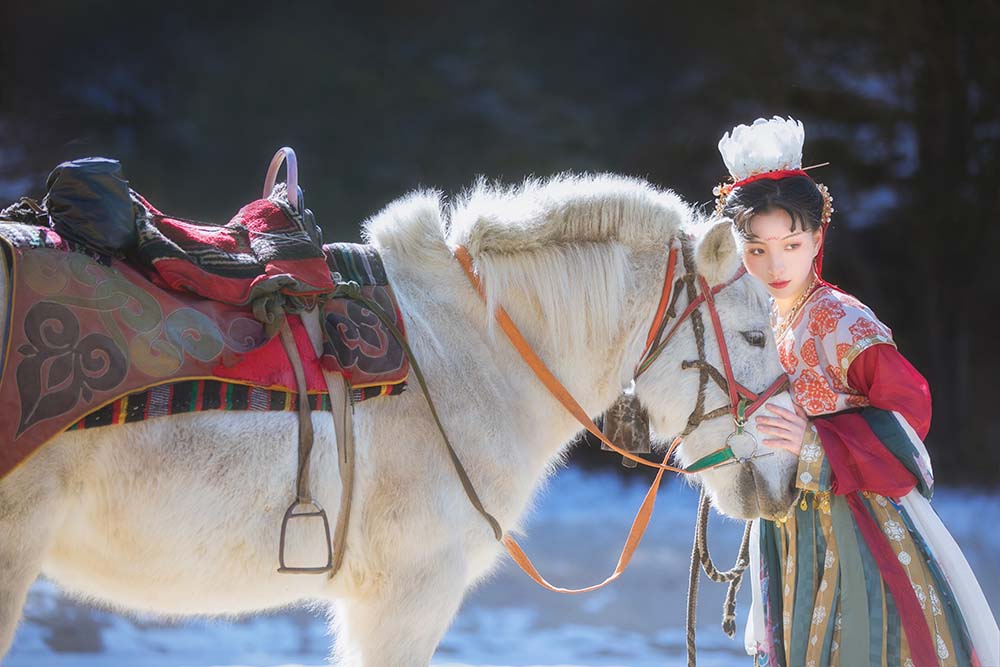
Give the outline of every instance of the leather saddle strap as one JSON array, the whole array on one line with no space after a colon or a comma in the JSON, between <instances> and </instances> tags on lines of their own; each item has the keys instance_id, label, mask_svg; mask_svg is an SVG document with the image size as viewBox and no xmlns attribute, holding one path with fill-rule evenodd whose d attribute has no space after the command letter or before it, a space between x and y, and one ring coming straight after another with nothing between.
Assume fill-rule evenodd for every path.
<instances>
[{"instance_id":1,"label":"leather saddle strap","mask_svg":"<svg viewBox=\"0 0 1000 667\"><path fill-rule=\"evenodd\" d=\"M496 518L485 509L458 455L447 436L427 386L426 381L414 354L406 339L380 305L363 295L357 282L337 283L333 297L347 298L357 301L374 313L400 345L411 365L413 374L416 378L446 447L450 459L466 494L471 504L489 524L493 531L495 537L499 542L503 537L503 531Z\"/></svg>"},{"instance_id":2,"label":"leather saddle strap","mask_svg":"<svg viewBox=\"0 0 1000 667\"><path fill-rule=\"evenodd\" d=\"M338 455L338 461L342 486L337 523L335 527L333 551L334 559L329 575L330 579L338 572L343 562L347 531L350 519L352 504L355 461L355 446L353 434L353 406L349 398L346 378L325 370L323 372L330 395L335 427Z\"/></svg>"},{"instance_id":3,"label":"leather saddle strap","mask_svg":"<svg viewBox=\"0 0 1000 667\"><path fill-rule=\"evenodd\" d=\"M313 431L307 386L304 371L295 340L286 317L279 330L279 336L294 373L297 385L299 397L299 409L297 487L297 498L300 503L313 503L309 492L310 484L310 457L313 444Z\"/></svg>"},{"instance_id":4,"label":"leather saddle strap","mask_svg":"<svg viewBox=\"0 0 1000 667\"><path fill-rule=\"evenodd\" d=\"M355 462L355 451L353 433L353 405L350 399L348 381L344 375L323 369L322 372L329 396L338 456L338 465L341 481L340 505L333 537L331 567L327 578L333 578L341 567L344 557L347 532L351 516ZM310 339L317 357L322 354L323 334L322 309L316 308L300 315L305 330ZM306 463L307 471L310 465L308 458Z\"/></svg>"}]
</instances>

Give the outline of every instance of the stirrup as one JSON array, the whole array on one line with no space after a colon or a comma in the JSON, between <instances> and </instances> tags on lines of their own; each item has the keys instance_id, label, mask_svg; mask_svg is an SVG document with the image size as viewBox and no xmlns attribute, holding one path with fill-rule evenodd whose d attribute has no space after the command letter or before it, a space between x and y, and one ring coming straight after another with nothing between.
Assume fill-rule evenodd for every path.
<instances>
[{"instance_id":1,"label":"stirrup","mask_svg":"<svg viewBox=\"0 0 1000 667\"><path fill-rule=\"evenodd\" d=\"M296 499L286 510L281 526L279 548L279 566L277 573L320 574L329 572L333 566L333 550L331 540L330 527L326 512L317 502L311 499L304 500ZM302 519L319 516L323 521L328 558L325 566L317 567L286 567L285 562L286 531L289 522L293 519ZM311 506L315 511L295 513L295 508Z\"/></svg>"}]
</instances>

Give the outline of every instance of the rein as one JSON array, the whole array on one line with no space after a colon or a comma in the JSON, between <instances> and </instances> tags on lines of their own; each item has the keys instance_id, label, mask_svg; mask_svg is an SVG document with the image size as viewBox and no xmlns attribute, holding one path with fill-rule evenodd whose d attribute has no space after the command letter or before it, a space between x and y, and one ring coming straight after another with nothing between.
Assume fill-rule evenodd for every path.
<instances>
[{"instance_id":1,"label":"rein","mask_svg":"<svg viewBox=\"0 0 1000 667\"><path fill-rule=\"evenodd\" d=\"M697 598L699 586L699 565L713 582L729 583L724 603L722 629L727 636L732 638L736 630L735 620L736 596L742 582L743 575L750 562L749 557L749 544L753 522L747 520L736 563L729 571L719 571L712 560L707 543L707 529L710 507L710 502L703 487L699 498L694 539L689 570L689 582L686 613L686 633L687 663L688 667L696 667L696 628Z\"/></svg>"}]
</instances>

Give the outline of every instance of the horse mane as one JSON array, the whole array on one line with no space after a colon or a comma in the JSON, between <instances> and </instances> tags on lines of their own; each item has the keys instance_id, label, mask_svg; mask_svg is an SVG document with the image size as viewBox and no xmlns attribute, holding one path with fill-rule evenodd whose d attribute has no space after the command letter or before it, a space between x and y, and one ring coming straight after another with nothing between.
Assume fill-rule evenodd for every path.
<instances>
[{"instance_id":1,"label":"horse mane","mask_svg":"<svg viewBox=\"0 0 1000 667\"><path fill-rule=\"evenodd\" d=\"M366 237L381 246L418 258L440 257L441 244L466 246L484 283L489 313L498 305L530 312L546 324L551 340L567 343L574 340L594 342L618 328L621 309L634 280L629 258L634 251L665 249L678 230L692 221L691 209L674 193L656 189L646 181L608 174L586 175L563 174L545 180L528 179L518 186L505 186L480 180L443 210L440 192L417 193L395 202L366 225Z\"/></svg>"}]
</instances>

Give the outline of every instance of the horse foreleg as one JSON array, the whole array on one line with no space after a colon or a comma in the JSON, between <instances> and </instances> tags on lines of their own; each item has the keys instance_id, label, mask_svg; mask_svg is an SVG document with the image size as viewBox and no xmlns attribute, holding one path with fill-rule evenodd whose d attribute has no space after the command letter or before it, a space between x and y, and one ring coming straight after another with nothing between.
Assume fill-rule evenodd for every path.
<instances>
[{"instance_id":1,"label":"horse foreleg","mask_svg":"<svg viewBox=\"0 0 1000 667\"><path fill-rule=\"evenodd\" d=\"M39 574L46 549L49 545L54 527L61 515L57 510L58 491L43 480L27 480L27 471L19 470L3 481L0 487L0 661L10 648L22 612L28 590Z\"/></svg>"},{"instance_id":2,"label":"horse foreleg","mask_svg":"<svg viewBox=\"0 0 1000 667\"><path fill-rule=\"evenodd\" d=\"M425 667L429 664L436 648L461 604L465 586L459 560L442 562L421 571L393 572L390 582L384 582L377 596L362 598L350 597L337 600L331 625L335 638L334 664L340 667Z\"/></svg>"}]
</instances>

